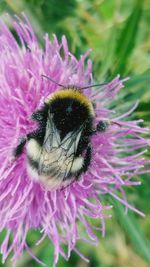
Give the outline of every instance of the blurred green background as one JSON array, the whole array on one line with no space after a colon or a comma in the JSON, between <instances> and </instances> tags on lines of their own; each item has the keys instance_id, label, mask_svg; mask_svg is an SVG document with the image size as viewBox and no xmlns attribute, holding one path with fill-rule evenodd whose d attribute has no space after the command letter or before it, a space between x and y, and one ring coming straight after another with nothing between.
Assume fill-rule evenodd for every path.
<instances>
[{"instance_id":1,"label":"blurred green background","mask_svg":"<svg viewBox=\"0 0 150 267\"><path fill-rule=\"evenodd\" d=\"M19 14L23 11L27 14L42 46L44 33L48 31L50 38L53 32L60 38L64 33L68 39L70 51L78 57L91 47L93 51L90 56L93 61L93 73L95 80L100 82L111 78L120 73L122 77L131 76L119 98L119 102L123 106L128 104L131 105L140 99L140 103L134 114L134 117L145 119L144 125L150 126L150 92L149 88L150 78L150 0L144 0L78 0L0 0L0 15L4 20L6 17L6 12L10 14ZM94 247L79 243L78 248L90 259L90 263L86 263L73 253L68 263L61 258L60 259L57 267L146 267L150 266L150 182L149 175L144 175L140 177L142 182L142 186L126 189L129 201L147 215L144 219L130 212L125 216L124 209L120 204L115 202L110 198L104 199L104 203L111 203L114 207L112 214L113 218L106 221L106 235L104 239L99 232L100 243L98 247ZM36 231L32 231L28 236L28 241L34 253L50 267L52 266L53 256L52 257L53 248L48 240L45 240L41 246L35 247L34 242L40 234ZM32 260L26 251L19 261L17 267L22 267L41 266ZM5 264L0 266L12 267L12 265L9 259Z\"/></svg>"}]
</instances>

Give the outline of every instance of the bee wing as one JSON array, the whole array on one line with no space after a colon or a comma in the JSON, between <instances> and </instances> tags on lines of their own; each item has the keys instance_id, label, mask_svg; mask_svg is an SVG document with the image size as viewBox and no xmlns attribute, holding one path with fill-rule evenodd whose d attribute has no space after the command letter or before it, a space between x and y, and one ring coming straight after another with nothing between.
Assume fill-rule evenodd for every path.
<instances>
[{"instance_id":1,"label":"bee wing","mask_svg":"<svg viewBox=\"0 0 150 267\"><path fill-rule=\"evenodd\" d=\"M60 145L60 137L58 132L53 122L53 117L49 113L46 127L46 130L44 140L41 151L41 153L39 161L39 165L38 174L40 175L43 173L47 173L50 167L49 165L51 164L51 168L55 168L54 167L56 164L57 159L59 158L58 153L53 153L56 152L57 149Z\"/></svg>"},{"instance_id":2,"label":"bee wing","mask_svg":"<svg viewBox=\"0 0 150 267\"><path fill-rule=\"evenodd\" d=\"M47 122L46 131L44 140L43 144L39 161L39 167L38 174L40 175L44 175L50 178L60 179L62 181L66 179L69 176L75 155L81 135L82 131L82 128L79 128L77 131L68 133L62 141L60 137L59 133L54 124L52 116L51 117L50 113Z\"/></svg>"},{"instance_id":3,"label":"bee wing","mask_svg":"<svg viewBox=\"0 0 150 267\"><path fill-rule=\"evenodd\" d=\"M53 118L52 115L49 114L46 127L46 131L43 144L43 149L44 149L48 152L50 152L52 148L57 147L55 148L59 147L60 143L61 142L59 133L56 128L53 122Z\"/></svg>"},{"instance_id":4,"label":"bee wing","mask_svg":"<svg viewBox=\"0 0 150 267\"><path fill-rule=\"evenodd\" d=\"M65 167L66 165L65 174L65 179L68 176L71 171L71 170L75 156L78 146L79 141L81 136L82 131L81 127L80 129L74 132L71 132L66 135L66 137L62 140L61 144L61 148L63 151L64 156L65 154Z\"/></svg>"}]
</instances>

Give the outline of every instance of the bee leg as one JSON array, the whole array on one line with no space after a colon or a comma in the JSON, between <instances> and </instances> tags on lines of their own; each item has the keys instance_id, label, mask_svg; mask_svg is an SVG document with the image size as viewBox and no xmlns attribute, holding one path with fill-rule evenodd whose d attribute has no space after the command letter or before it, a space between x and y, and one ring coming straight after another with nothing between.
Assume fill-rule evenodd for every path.
<instances>
[{"instance_id":1,"label":"bee leg","mask_svg":"<svg viewBox=\"0 0 150 267\"><path fill-rule=\"evenodd\" d=\"M89 144L86 151L84 160L84 164L82 168L82 172L86 172L90 164L92 156L92 148L91 144Z\"/></svg>"},{"instance_id":2,"label":"bee leg","mask_svg":"<svg viewBox=\"0 0 150 267\"><path fill-rule=\"evenodd\" d=\"M28 134L27 135L26 137L22 138L20 142L16 148L15 147L14 154L15 158L19 157L22 153L25 145L27 141L28 141L32 138L36 139L41 145L42 142L44 137L44 133L43 128L39 129L38 129Z\"/></svg>"},{"instance_id":3,"label":"bee leg","mask_svg":"<svg viewBox=\"0 0 150 267\"><path fill-rule=\"evenodd\" d=\"M40 125L44 125L42 124L45 123L46 118L47 120L48 111L48 107L45 105L42 109L36 110L38 111L33 112L31 117L33 121L34 120L37 121Z\"/></svg>"},{"instance_id":4,"label":"bee leg","mask_svg":"<svg viewBox=\"0 0 150 267\"><path fill-rule=\"evenodd\" d=\"M105 132L109 124L107 121L99 121L99 122L96 127L96 132Z\"/></svg>"},{"instance_id":5,"label":"bee leg","mask_svg":"<svg viewBox=\"0 0 150 267\"><path fill-rule=\"evenodd\" d=\"M42 145L44 138L45 132L45 128L44 127L40 127L40 128L28 134L27 135L27 139L28 141L33 138L34 139L41 145Z\"/></svg>"},{"instance_id":6,"label":"bee leg","mask_svg":"<svg viewBox=\"0 0 150 267\"><path fill-rule=\"evenodd\" d=\"M25 138L22 138L20 142L16 148L15 147L14 154L15 158L21 155L23 151L24 146L25 146L27 139L27 137L23 137Z\"/></svg>"},{"instance_id":7,"label":"bee leg","mask_svg":"<svg viewBox=\"0 0 150 267\"><path fill-rule=\"evenodd\" d=\"M78 173L76 175L76 180L77 182L80 178L80 175L84 172L85 173L87 171L91 161L92 155L92 149L91 144L89 144L86 151L84 159L84 163L82 167Z\"/></svg>"},{"instance_id":8,"label":"bee leg","mask_svg":"<svg viewBox=\"0 0 150 267\"><path fill-rule=\"evenodd\" d=\"M43 116L43 111L41 110L37 110L39 111L34 112L31 117L33 120L40 122L43 120L44 114Z\"/></svg>"}]
</instances>

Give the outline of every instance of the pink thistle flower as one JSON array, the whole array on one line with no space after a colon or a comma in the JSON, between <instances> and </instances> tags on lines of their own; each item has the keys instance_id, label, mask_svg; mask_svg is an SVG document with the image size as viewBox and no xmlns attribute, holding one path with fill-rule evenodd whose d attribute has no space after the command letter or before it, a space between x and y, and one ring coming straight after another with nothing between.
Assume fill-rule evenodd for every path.
<instances>
[{"instance_id":1,"label":"pink thistle flower","mask_svg":"<svg viewBox=\"0 0 150 267\"><path fill-rule=\"evenodd\" d=\"M129 208L142 215L140 211L128 204L124 192L124 186L140 184L133 178L137 175L143 173L146 162L142 156L146 150L138 152L142 148L150 144L149 140L144 139L141 134L147 133L148 129L139 127L139 121L131 121L127 118L134 109L119 117L108 107L123 86L123 80L118 76L106 85L98 89L88 89L83 92L96 106L95 110L96 114L95 123L102 119L110 122L108 129L104 132L92 136L93 155L91 164L86 173L82 174L79 180L72 183L64 189L49 190L30 177L26 169L26 151L17 159L13 161L13 152L18 143L19 138L25 136L37 127L31 118L33 112L41 107L46 97L60 88L54 83L42 78L43 73L64 85L86 86L92 82L92 64L90 60L85 64L88 53L84 55L78 60L68 51L67 40L63 35L60 44L55 36L51 42L45 34L45 46L43 50L39 45L37 39L27 19L25 22L18 20L12 22L21 43L20 47L4 22L0 22L0 109L1 119L0 152L0 231L6 228L7 232L1 247L3 264L12 250L14 254L12 259L14 267L18 257L25 249L31 253L26 241L27 232L31 229L41 229L41 239L38 244L47 236L53 244L55 249L54 256L54 267L60 255L68 259L72 250L84 258L76 248L76 242L79 240L96 243L97 238L91 226L88 222L87 217L94 218L100 221L102 225L101 229L103 235L105 226L104 221L106 217L105 210L112 207L108 206L103 206L100 200L101 194L109 194ZM82 236L78 224L79 219L84 228L86 235ZM68 245L67 256L63 250L63 243ZM11 244L9 239L12 232L13 236Z\"/></svg>"}]
</instances>

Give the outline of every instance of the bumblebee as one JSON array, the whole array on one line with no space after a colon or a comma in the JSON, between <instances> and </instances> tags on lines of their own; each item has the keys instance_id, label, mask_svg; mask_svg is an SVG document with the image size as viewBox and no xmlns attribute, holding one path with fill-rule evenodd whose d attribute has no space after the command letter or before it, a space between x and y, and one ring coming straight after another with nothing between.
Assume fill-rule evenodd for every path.
<instances>
[{"instance_id":1,"label":"bumblebee","mask_svg":"<svg viewBox=\"0 0 150 267\"><path fill-rule=\"evenodd\" d=\"M78 179L82 173L86 172L90 164L92 155L91 137L98 132L105 131L108 122L100 121L96 127L94 127L95 109L93 104L82 92L81 88L71 87L63 87L63 88L48 96L45 100L43 107L33 113L31 118L38 122L38 128L34 131L30 133L24 138L21 141L14 152L16 158L22 154L25 145L26 143L27 159L27 169L30 177L42 183L47 189L56 189L65 187L73 181Z\"/></svg>"}]
</instances>

